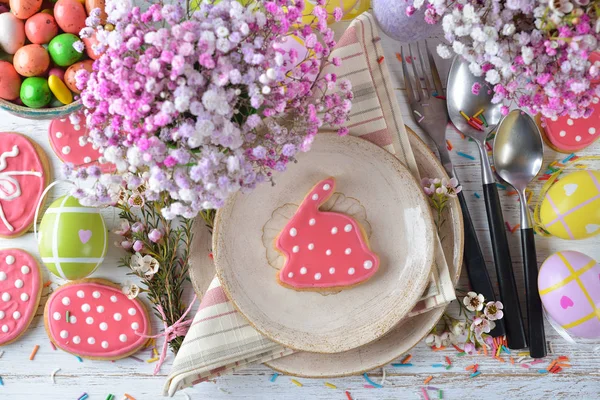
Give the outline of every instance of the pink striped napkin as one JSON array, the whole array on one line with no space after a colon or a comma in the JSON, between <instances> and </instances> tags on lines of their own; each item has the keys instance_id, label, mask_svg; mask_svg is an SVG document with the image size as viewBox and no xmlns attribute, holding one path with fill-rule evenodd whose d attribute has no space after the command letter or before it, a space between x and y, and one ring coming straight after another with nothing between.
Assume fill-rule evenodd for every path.
<instances>
[{"instance_id":1,"label":"pink striped napkin","mask_svg":"<svg viewBox=\"0 0 600 400\"><path fill-rule=\"evenodd\" d=\"M364 13L353 21L341 37L331 57L341 57L343 62L341 67L326 66L323 73L335 72L339 79L350 79L355 96L348 126L352 134L379 145L393 154L418 177L418 170L394 91L391 77L383 58L383 50L374 19L369 13ZM221 375L229 373L255 363L262 363L291 354L295 352L273 342L258 333L234 307L227 297L216 276L208 288L174 363L164 388L164 394L172 396L179 390ZM445 258L438 243L436 255L436 265L431 282L433 294L419 302L413 313L420 313L454 300L454 292ZM203 266L213 272L214 267L206 255L208 251L201 255Z\"/></svg>"}]
</instances>

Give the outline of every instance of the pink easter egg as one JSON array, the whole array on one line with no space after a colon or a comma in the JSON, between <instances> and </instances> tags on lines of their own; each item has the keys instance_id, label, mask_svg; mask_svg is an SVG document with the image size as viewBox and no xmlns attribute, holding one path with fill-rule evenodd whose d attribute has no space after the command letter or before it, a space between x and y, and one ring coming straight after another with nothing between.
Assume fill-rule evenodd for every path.
<instances>
[{"instance_id":1,"label":"pink easter egg","mask_svg":"<svg viewBox=\"0 0 600 400\"><path fill-rule=\"evenodd\" d=\"M305 45L304 41L295 35L288 35L281 38L272 45L277 51L278 49L283 58L283 65L286 75L291 73L292 69L294 75L299 77L304 75L297 66L303 63L308 67L309 63L313 63L313 65L305 75L310 78L311 82L315 82L320 70L320 63L307 47Z\"/></svg>"},{"instance_id":2,"label":"pink easter egg","mask_svg":"<svg viewBox=\"0 0 600 400\"><path fill-rule=\"evenodd\" d=\"M86 13L83 4L75 0L58 0L54 7L54 16L58 25L64 32L78 35L79 33L85 26Z\"/></svg>"},{"instance_id":3,"label":"pink easter egg","mask_svg":"<svg viewBox=\"0 0 600 400\"><path fill-rule=\"evenodd\" d=\"M600 338L600 264L583 253L572 251L561 251L552 255L545 260L540 269L538 279L539 293L545 309L551 318L571 335L584 338Z\"/></svg>"},{"instance_id":4,"label":"pink easter egg","mask_svg":"<svg viewBox=\"0 0 600 400\"><path fill-rule=\"evenodd\" d=\"M49 70L48 75L53 75L57 77L62 81L64 81L65 70L61 68L57 67L54 67Z\"/></svg>"}]
</instances>

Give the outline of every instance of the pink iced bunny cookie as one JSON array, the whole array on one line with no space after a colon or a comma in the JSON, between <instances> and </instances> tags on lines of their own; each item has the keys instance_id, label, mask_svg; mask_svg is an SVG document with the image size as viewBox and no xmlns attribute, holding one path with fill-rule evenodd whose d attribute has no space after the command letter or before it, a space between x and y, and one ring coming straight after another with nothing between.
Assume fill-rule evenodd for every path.
<instances>
[{"instance_id":1,"label":"pink iced bunny cookie","mask_svg":"<svg viewBox=\"0 0 600 400\"><path fill-rule=\"evenodd\" d=\"M375 274L379 267L379 258L369 248L367 239L360 226L353 218L340 213L319 211L319 207L326 202L335 190L335 178L328 178L318 183L303 201L294 215L276 239L276 248L285 255L286 261L278 276L278 280L282 285L297 290L327 290L348 288L365 282Z\"/></svg>"},{"instance_id":2,"label":"pink iced bunny cookie","mask_svg":"<svg viewBox=\"0 0 600 400\"><path fill-rule=\"evenodd\" d=\"M117 285L103 279L83 279L70 282L58 288L52 295L46 304L44 316L46 330L52 342L58 347L68 352L79 356L93 359L112 360L128 357L142 348L148 340L147 336L150 332L150 322L145 308L138 299L130 300Z\"/></svg>"},{"instance_id":3,"label":"pink iced bunny cookie","mask_svg":"<svg viewBox=\"0 0 600 400\"><path fill-rule=\"evenodd\" d=\"M19 249L2 249L0 253L0 346L10 343L18 339L26 330L34 317L39 304L42 286L40 270L37 261L26 251Z\"/></svg>"},{"instance_id":4,"label":"pink iced bunny cookie","mask_svg":"<svg viewBox=\"0 0 600 400\"><path fill-rule=\"evenodd\" d=\"M110 163L98 164L97 162L101 155L98 149L94 148L91 143L87 142L84 138L87 134L87 128L85 124L85 117L80 113L79 118L80 123L75 125L72 124L69 117L62 118L53 120L49 127L49 140L52 148L58 157L64 162L71 163L76 166L87 166L95 163L100 166L103 172L112 172L116 166Z\"/></svg>"}]
</instances>

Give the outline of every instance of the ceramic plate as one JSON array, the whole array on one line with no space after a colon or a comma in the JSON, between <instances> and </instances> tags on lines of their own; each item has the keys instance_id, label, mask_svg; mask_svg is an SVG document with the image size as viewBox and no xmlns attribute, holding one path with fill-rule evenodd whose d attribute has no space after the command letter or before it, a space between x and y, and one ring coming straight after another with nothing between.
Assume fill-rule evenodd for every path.
<instances>
[{"instance_id":1,"label":"ceramic plate","mask_svg":"<svg viewBox=\"0 0 600 400\"><path fill-rule=\"evenodd\" d=\"M434 228L430 208L418 182L394 156L372 143L351 136L341 137L334 134L321 134L316 137L310 152L299 155L298 163L290 165L286 172L275 177L276 185L262 185L247 195L239 193L230 198L217 214L213 239L213 250L216 270L225 290L236 307L257 330L270 339L292 349L320 353L338 353L353 349L376 340L392 329L415 305L426 286L433 262L434 244ZM277 282L276 275L279 271L269 263L265 249L273 244L262 241L267 224L271 222L275 211L280 210L288 204L299 204L315 184L330 176L336 178L336 191L360 204L366 211L366 220L371 230L370 241L371 249L380 257L380 267L376 274L366 282L351 288L327 295L311 291L297 291L284 287Z\"/></svg>"}]
</instances>

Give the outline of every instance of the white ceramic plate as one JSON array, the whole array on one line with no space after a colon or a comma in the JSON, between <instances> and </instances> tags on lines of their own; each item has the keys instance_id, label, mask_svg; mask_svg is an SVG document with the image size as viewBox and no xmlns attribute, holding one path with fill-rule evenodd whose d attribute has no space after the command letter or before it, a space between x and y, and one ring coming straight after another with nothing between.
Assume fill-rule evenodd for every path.
<instances>
[{"instance_id":1,"label":"white ceramic plate","mask_svg":"<svg viewBox=\"0 0 600 400\"><path fill-rule=\"evenodd\" d=\"M217 273L232 302L257 330L272 340L292 349L320 353L337 353L351 350L376 340L392 329L415 305L426 286L433 262L434 242L434 228L430 208L418 182L396 158L381 148L364 140L349 136L339 137L334 134L322 134L317 136L310 152L301 154L297 164L291 164L286 172L277 176L275 186L262 185L250 193L233 195L217 215L213 240L214 257ZM324 295L316 292L296 291L281 286L276 279L277 270L268 264L262 239L264 227L271 218L273 211L288 203L299 204L315 184L330 175L336 178L336 191L357 200L367 210L367 220L372 229L370 241L371 248L381 259L379 271L367 282L335 294Z\"/></svg>"}]
</instances>

